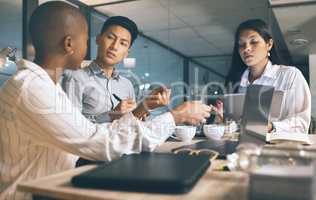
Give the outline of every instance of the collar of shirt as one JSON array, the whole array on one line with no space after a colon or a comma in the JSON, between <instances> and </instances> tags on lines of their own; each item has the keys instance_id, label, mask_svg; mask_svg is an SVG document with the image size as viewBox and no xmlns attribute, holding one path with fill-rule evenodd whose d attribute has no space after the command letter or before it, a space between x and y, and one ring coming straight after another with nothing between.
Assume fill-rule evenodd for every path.
<instances>
[{"instance_id":1,"label":"collar of shirt","mask_svg":"<svg viewBox=\"0 0 316 200\"><path fill-rule=\"evenodd\" d=\"M107 78L102 70L102 69L94 60L88 67L92 70L90 71L96 75L100 75L100 74L106 78ZM113 72L111 78L116 79L114 80L119 80L120 76L119 73L116 69L115 67L113 70Z\"/></svg>"},{"instance_id":2,"label":"collar of shirt","mask_svg":"<svg viewBox=\"0 0 316 200\"><path fill-rule=\"evenodd\" d=\"M32 72L46 81L49 81L55 85L56 85L50 77L46 70L40 66L35 63L32 62L25 59L20 59L22 60L17 61L16 65L17 65L18 70L28 69L28 70L32 71ZM59 83L59 82L60 81L56 82Z\"/></svg>"},{"instance_id":3,"label":"collar of shirt","mask_svg":"<svg viewBox=\"0 0 316 200\"><path fill-rule=\"evenodd\" d=\"M262 75L252 83L260 83L268 79L275 79L278 68L273 66L271 62L272 61L268 61L268 62ZM250 85L250 83L248 79L250 71L249 68L243 73L240 84L240 86L245 87L249 85Z\"/></svg>"}]
</instances>

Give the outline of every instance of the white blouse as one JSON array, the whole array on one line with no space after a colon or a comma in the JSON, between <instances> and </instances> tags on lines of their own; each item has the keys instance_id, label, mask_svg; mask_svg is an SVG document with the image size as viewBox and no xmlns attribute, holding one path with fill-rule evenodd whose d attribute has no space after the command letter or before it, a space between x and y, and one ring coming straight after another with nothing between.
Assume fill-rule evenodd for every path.
<instances>
[{"instance_id":1,"label":"white blouse","mask_svg":"<svg viewBox=\"0 0 316 200\"><path fill-rule=\"evenodd\" d=\"M254 81L253 84L257 84L269 86L274 86L275 90L279 90L284 92L283 100L281 108L281 114L276 118L271 118L277 132L293 132L308 133L308 131L311 119L311 94L307 83L304 77L301 72L297 68L288 66L278 65L274 65L269 61L261 77ZM248 68L242 75L240 86L238 91L242 93L246 92L246 88L251 84L248 80L249 72Z\"/></svg>"},{"instance_id":2,"label":"white blouse","mask_svg":"<svg viewBox=\"0 0 316 200\"><path fill-rule=\"evenodd\" d=\"M45 70L33 63L22 59L18 64L19 71L0 89L0 199L31 199L31 196L20 192L16 192L16 185L22 181L31 180L73 168L79 156L87 159L96 160L105 160L109 161L117 158L124 154L138 153L142 151L153 151L156 146L161 144L173 133L175 126L174 119L170 113L166 113L159 116L148 122L143 122L137 119L130 113L111 123L103 124L94 124L87 120L75 106L70 101L60 86L52 81Z\"/></svg>"}]
</instances>

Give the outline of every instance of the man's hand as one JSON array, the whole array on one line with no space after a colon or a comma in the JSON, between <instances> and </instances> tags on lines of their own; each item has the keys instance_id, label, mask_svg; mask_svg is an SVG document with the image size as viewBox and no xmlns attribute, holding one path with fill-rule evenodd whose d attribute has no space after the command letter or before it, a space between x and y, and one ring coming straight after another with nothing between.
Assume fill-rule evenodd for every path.
<instances>
[{"instance_id":1,"label":"man's hand","mask_svg":"<svg viewBox=\"0 0 316 200\"><path fill-rule=\"evenodd\" d=\"M173 116L176 123L177 124L184 123L194 125L199 125L197 124L202 123L206 122L206 118L208 118L212 109L210 106L204 104L200 101L192 101L190 102L185 102L174 109L170 111Z\"/></svg>"},{"instance_id":2,"label":"man's hand","mask_svg":"<svg viewBox=\"0 0 316 200\"><path fill-rule=\"evenodd\" d=\"M130 112L136 108L136 102L131 98L127 98L129 99L123 100L114 108L112 112L109 113L109 114L112 119L112 120L120 118L123 115L129 112Z\"/></svg>"},{"instance_id":3,"label":"man's hand","mask_svg":"<svg viewBox=\"0 0 316 200\"><path fill-rule=\"evenodd\" d=\"M143 103L145 108L148 110L151 110L157 108L161 106L165 106L169 104L170 102L171 89L169 89L165 87L160 87L155 89L145 98L145 99Z\"/></svg>"},{"instance_id":4,"label":"man's hand","mask_svg":"<svg viewBox=\"0 0 316 200\"><path fill-rule=\"evenodd\" d=\"M139 104L135 110L133 110L133 112L134 116L141 120L145 120L145 119L149 114L149 110L151 110L159 107L162 106L168 105L170 102L170 100L171 90L165 87L159 87L154 90L147 96L143 102Z\"/></svg>"}]
</instances>

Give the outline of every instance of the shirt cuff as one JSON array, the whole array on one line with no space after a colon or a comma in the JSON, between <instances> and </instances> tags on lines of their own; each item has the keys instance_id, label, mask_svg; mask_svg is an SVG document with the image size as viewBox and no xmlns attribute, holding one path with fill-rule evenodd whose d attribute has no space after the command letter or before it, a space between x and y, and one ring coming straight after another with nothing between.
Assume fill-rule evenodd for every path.
<instances>
[{"instance_id":1,"label":"shirt cuff","mask_svg":"<svg viewBox=\"0 0 316 200\"><path fill-rule=\"evenodd\" d=\"M160 115L159 115L153 119L153 122L158 124L165 130L164 133L167 133L164 136L166 139L172 135L174 133L175 129L176 126L175 121L171 113L169 112L167 112Z\"/></svg>"},{"instance_id":2,"label":"shirt cuff","mask_svg":"<svg viewBox=\"0 0 316 200\"><path fill-rule=\"evenodd\" d=\"M163 114L166 119L166 120L170 125L170 126L172 129L172 134L174 132L176 125L175 121L172 114L170 113L172 112L167 112Z\"/></svg>"},{"instance_id":3,"label":"shirt cuff","mask_svg":"<svg viewBox=\"0 0 316 200\"><path fill-rule=\"evenodd\" d=\"M99 115L98 115L95 117L96 123L105 123L113 121L112 120L108 113L106 112L107 113L103 113Z\"/></svg>"}]
</instances>

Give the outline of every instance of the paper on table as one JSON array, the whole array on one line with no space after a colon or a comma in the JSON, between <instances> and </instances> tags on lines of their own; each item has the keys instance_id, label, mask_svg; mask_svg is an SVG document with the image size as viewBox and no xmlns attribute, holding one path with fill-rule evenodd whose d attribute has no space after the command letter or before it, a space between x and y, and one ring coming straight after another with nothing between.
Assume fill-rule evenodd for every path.
<instances>
[{"instance_id":1,"label":"paper on table","mask_svg":"<svg viewBox=\"0 0 316 200\"><path fill-rule=\"evenodd\" d=\"M304 144L312 144L312 143L309 138L308 134L295 132L272 132L274 133L270 133L266 134L266 141L269 142L273 143L290 142L298 142Z\"/></svg>"}]
</instances>

